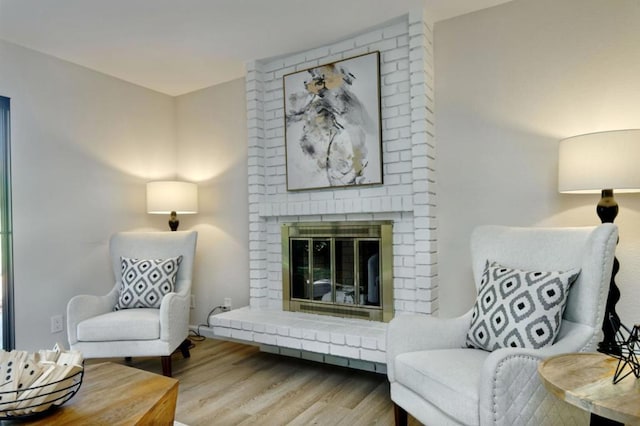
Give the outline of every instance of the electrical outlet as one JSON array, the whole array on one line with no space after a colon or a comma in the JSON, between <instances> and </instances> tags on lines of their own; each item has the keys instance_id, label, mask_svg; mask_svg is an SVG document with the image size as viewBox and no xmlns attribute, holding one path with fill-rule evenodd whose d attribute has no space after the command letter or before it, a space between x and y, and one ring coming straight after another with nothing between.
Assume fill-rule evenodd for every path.
<instances>
[{"instance_id":1,"label":"electrical outlet","mask_svg":"<svg viewBox=\"0 0 640 426\"><path fill-rule=\"evenodd\" d=\"M61 315L55 315L50 318L51 324L50 323L51 329L51 333L55 333L62 332L63 330L63 316Z\"/></svg>"},{"instance_id":2,"label":"electrical outlet","mask_svg":"<svg viewBox=\"0 0 640 426\"><path fill-rule=\"evenodd\" d=\"M224 310L228 310L227 311L232 309L232 299L230 298L224 298L224 302L223 306Z\"/></svg>"},{"instance_id":3,"label":"electrical outlet","mask_svg":"<svg viewBox=\"0 0 640 426\"><path fill-rule=\"evenodd\" d=\"M191 309L195 309L196 307L196 300L195 295L191 295L190 302L190 307Z\"/></svg>"}]
</instances>

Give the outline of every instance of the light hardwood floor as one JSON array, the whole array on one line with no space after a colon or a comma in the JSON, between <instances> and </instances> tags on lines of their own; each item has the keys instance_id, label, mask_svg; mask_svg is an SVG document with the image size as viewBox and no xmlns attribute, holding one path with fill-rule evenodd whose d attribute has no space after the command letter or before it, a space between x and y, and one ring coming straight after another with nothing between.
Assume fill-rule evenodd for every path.
<instances>
[{"instance_id":1,"label":"light hardwood floor","mask_svg":"<svg viewBox=\"0 0 640 426\"><path fill-rule=\"evenodd\" d=\"M212 339L194 342L196 346L191 349L191 357L185 360L180 353L173 354L173 376L179 380L179 393L175 419L190 426L213 425L393 425L393 409L389 394L389 385L385 375L338 367L261 352L254 346ZM134 358L128 365L161 374L161 369L159 358ZM420 424L410 417L409 426L416 426ZM124 360L109 359L108 361L126 364ZM88 364L106 360L87 360Z\"/></svg>"}]
</instances>

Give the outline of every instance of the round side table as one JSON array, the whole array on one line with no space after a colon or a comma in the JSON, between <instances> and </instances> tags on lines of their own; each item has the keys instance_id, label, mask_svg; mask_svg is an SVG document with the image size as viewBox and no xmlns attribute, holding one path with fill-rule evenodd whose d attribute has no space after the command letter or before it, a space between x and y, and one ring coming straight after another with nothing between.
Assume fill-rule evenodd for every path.
<instances>
[{"instance_id":1,"label":"round side table","mask_svg":"<svg viewBox=\"0 0 640 426\"><path fill-rule=\"evenodd\" d=\"M538 367L538 372L546 389L560 399L591 413L591 425L640 425L640 381L632 374L614 385L613 376L618 362L615 358L599 353L571 353L551 357L541 362Z\"/></svg>"}]
</instances>

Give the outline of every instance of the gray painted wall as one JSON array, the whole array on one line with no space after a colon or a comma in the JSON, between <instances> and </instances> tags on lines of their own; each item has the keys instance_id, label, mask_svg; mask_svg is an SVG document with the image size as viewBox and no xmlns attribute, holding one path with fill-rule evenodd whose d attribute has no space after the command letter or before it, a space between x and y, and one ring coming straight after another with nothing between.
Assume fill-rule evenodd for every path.
<instances>
[{"instance_id":1,"label":"gray painted wall","mask_svg":"<svg viewBox=\"0 0 640 426\"><path fill-rule=\"evenodd\" d=\"M225 297L232 298L233 307L249 305L249 246L247 145L245 86L245 79L240 79L176 97L178 164L179 175L187 180L199 182L199 215L185 218L199 234L192 293L196 296L196 308L192 310L191 324L206 323L207 315L212 308L223 304Z\"/></svg>"},{"instance_id":2,"label":"gray painted wall","mask_svg":"<svg viewBox=\"0 0 640 426\"><path fill-rule=\"evenodd\" d=\"M81 293L104 294L114 285L107 250L108 237L116 231L148 228L152 224L145 210L145 182L175 171L174 103L172 98L0 40L0 93L11 98L11 128L13 195L16 347L27 350L51 347L57 341L67 345L66 333L50 334L50 316L66 313L66 304L73 295Z\"/></svg>"},{"instance_id":3,"label":"gray painted wall","mask_svg":"<svg viewBox=\"0 0 640 426\"><path fill-rule=\"evenodd\" d=\"M112 288L113 280L108 255L108 239L113 232L135 230L168 230L167 216L146 214L145 183L151 180L181 178L199 182L200 215L181 216L181 229L196 229L199 233L194 286L197 302L192 314L192 323L204 322L210 307L221 304L224 297L233 297L235 307L248 304L248 242L245 96L243 79L174 98L0 40L0 93L11 98L16 334L16 348L29 350L51 347L56 341L67 345L66 333L50 333L50 316L66 313L66 303L75 294L103 294Z\"/></svg>"},{"instance_id":4,"label":"gray painted wall","mask_svg":"<svg viewBox=\"0 0 640 426\"><path fill-rule=\"evenodd\" d=\"M600 223L594 211L599 195L562 195L557 192L558 141L566 137L598 131L640 127L640 3L634 0L517 0L503 5L437 23L435 27L436 112L439 245L440 304L442 316L454 316L472 306L475 296L469 263L469 235L474 226L487 223L528 226L580 226ZM640 277L640 193L617 196L621 208L616 222L620 228L620 241L617 252L622 267L617 280L623 294L617 310L626 324L639 323Z\"/></svg>"}]
</instances>

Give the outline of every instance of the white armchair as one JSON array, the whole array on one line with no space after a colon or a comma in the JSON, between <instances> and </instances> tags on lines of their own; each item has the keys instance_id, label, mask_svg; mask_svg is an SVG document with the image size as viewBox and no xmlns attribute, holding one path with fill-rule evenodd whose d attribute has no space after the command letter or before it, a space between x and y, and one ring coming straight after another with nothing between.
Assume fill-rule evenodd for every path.
<instances>
[{"instance_id":1,"label":"white armchair","mask_svg":"<svg viewBox=\"0 0 640 426\"><path fill-rule=\"evenodd\" d=\"M540 360L559 353L593 351L599 341L617 239L617 228L612 223L589 228L519 228L483 226L476 229L471 236L472 265L476 286L478 288L488 259L521 270L564 271L579 268L580 274L570 289L559 332L553 344L538 349L504 348L488 351L466 347L466 338L472 319L472 310L457 318L449 319L417 315L399 315L390 322L387 334L387 367L397 424L407 424L407 412L426 425L529 425L588 424L587 414L549 395L537 376L537 366Z\"/></svg>"},{"instance_id":2,"label":"white armchair","mask_svg":"<svg viewBox=\"0 0 640 426\"><path fill-rule=\"evenodd\" d=\"M109 293L103 296L81 295L73 297L69 302L67 308L68 339L71 349L82 352L85 358L97 358L151 356L161 356L164 376L171 376L171 354L179 347L182 351L183 356L188 357L189 353L187 345L191 282L197 235L196 231L176 232L124 232L113 235L110 241L110 252L112 267L115 278L115 285ZM122 258L141 259L167 259L182 256L177 272L174 291L170 292L162 297L158 308L134 308L114 310L119 297L123 279L122 274Z\"/></svg>"}]
</instances>

